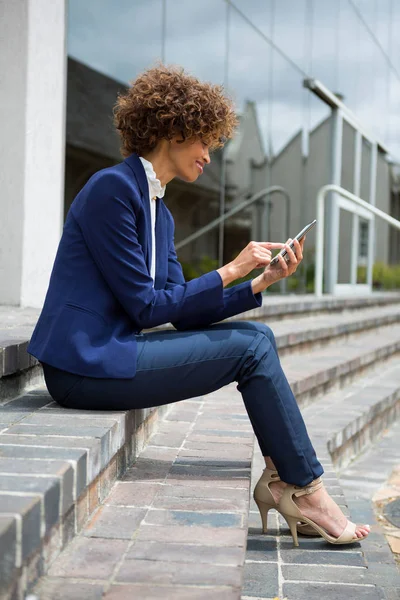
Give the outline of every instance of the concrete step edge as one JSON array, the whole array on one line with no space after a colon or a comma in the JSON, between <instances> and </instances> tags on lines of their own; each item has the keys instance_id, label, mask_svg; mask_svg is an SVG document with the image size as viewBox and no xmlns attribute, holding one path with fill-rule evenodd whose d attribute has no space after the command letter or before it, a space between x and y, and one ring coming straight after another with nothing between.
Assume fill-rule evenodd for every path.
<instances>
[{"instance_id":1,"label":"concrete step edge","mask_svg":"<svg viewBox=\"0 0 400 600\"><path fill-rule=\"evenodd\" d=\"M353 310L376 306L385 306L390 304L397 305L400 301L400 292L374 293L367 296L352 296L344 297L324 296L320 298L313 296L284 296L282 297L269 295L268 292L263 295L263 305L239 315L230 318L230 320L254 319L258 320L275 318L276 319L309 314L315 315L316 314L335 311L340 312L347 310Z\"/></svg>"},{"instance_id":2,"label":"concrete step edge","mask_svg":"<svg viewBox=\"0 0 400 600\"><path fill-rule=\"evenodd\" d=\"M340 388L350 381L354 377L376 366L400 352L400 339L393 342L376 346L374 349L364 353L360 353L349 360L344 360L340 363L333 364L329 366L300 379L288 378L294 394L302 407L304 407L318 400L322 394L327 392L336 386Z\"/></svg>"},{"instance_id":3,"label":"concrete step edge","mask_svg":"<svg viewBox=\"0 0 400 600\"><path fill-rule=\"evenodd\" d=\"M387 315L378 316L373 318L359 319L347 323L315 328L305 328L299 331L288 333L278 333L275 335L277 346L280 351L290 350L292 352L310 344L314 345L316 342L327 341L331 344L337 342L343 337L347 338L354 335L359 335L366 331L400 322L400 311Z\"/></svg>"},{"instance_id":4,"label":"concrete step edge","mask_svg":"<svg viewBox=\"0 0 400 600\"><path fill-rule=\"evenodd\" d=\"M343 468L352 461L370 445L374 442L385 429L400 419L400 383L394 390L388 390L387 394L369 406L357 416L349 421L345 426L338 429L327 439L327 447L335 467Z\"/></svg>"}]
</instances>

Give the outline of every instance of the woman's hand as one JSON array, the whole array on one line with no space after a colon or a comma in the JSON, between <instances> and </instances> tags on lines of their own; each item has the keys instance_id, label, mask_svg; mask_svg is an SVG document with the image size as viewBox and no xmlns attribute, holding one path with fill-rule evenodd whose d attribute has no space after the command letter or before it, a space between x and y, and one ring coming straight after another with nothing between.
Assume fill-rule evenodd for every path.
<instances>
[{"instance_id":1,"label":"woman's hand","mask_svg":"<svg viewBox=\"0 0 400 600\"><path fill-rule=\"evenodd\" d=\"M253 270L253 269L268 266L272 259L271 249L281 249L285 247L285 245L281 243L259 242L252 241L244 248L234 260L230 263L236 274L236 278L240 278L245 276Z\"/></svg>"},{"instance_id":2,"label":"woman's hand","mask_svg":"<svg viewBox=\"0 0 400 600\"><path fill-rule=\"evenodd\" d=\"M303 258L303 248L306 237L305 235L300 242L296 239L293 240L294 248L294 252L290 247L291 239L289 239L287 243L283 245L287 252L286 256L288 263L279 253L278 258L279 262L272 265L267 266L262 276L267 287L280 280L291 275L296 272L298 266Z\"/></svg>"}]
</instances>

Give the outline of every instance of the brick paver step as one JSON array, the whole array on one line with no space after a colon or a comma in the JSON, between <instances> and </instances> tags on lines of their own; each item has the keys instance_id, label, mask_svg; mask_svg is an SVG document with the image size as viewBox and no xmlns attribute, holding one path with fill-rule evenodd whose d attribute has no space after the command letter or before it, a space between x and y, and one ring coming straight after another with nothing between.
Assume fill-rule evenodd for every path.
<instances>
[{"instance_id":1,"label":"brick paver step","mask_svg":"<svg viewBox=\"0 0 400 600\"><path fill-rule=\"evenodd\" d=\"M347 496L351 497L356 500L361 499L366 499L371 500L377 493L389 477L393 468L400 465L400 421L396 421L392 426L385 429L382 436L381 436L363 452L348 464L344 465L338 471L340 482ZM385 494L382 492L380 497L384 498Z\"/></svg>"},{"instance_id":2,"label":"brick paver step","mask_svg":"<svg viewBox=\"0 0 400 600\"><path fill-rule=\"evenodd\" d=\"M315 432L315 436L320 435L327 447L336 468L342 468L347 464L376 438L387 427L400 418L400 371L398 367L398 357L394 356L382 365L376 365L375 369L366 376L337 391L325 395L316 402L304 408L303 413L306 424Z\"/></svg>"},{"instance_id":3,"label":"brick paver step","mask_svg":"<svg viewBox=\"0 0 400 600\"><path fill-rule=\"evenodd\" d=\"M158 598L162 592L164 598L214 598L239 599L246 538L253 434L240 394L228 386L202 399L188 400L173 406L146 448L135 463L115 485L101 507L94 514L86 526L53 563L46 577L42 578L33 591L42 600L67 597L77 586L89 582L101 590L104 598ZM179 415L185 415L184 420L179 420Z\"/></svg>"},{"instance_id":4,"label":"brick paver step","mask_svg":"<svg viewBox=\"0 0 400 600\"><path fill-rule=\"evenodd\" d=\"M314 315L332 313L342 313L345 311L358 311L363 308L388 305L393 305L399 302L400 298L399 292L374 292L371 294L361 296L355 295L338 297L336 296L325 295L320 298L310 295L300 295L296 294L283 296L271 294L266 292L262 307L248 311L243 316L247 319L255 318L258 319L284 319L296 317L300 317L304 315Z\"/></svg>"},{"instance_id":5,"label":"brick paver step","mask_svg":"<svg viewBox=\"0 0 400 600\"><path fill-rule=\"evenodd\" d=\"M278 347L282 356L290 351L298 351L304 348L314 347L338 342L340 338L358 335L371 329L400 322L400 304L365 308L354 311L347 311L339 313L329 313L321 315L311 315L275 321L266 321L273 331L275 335Z\"/></svg>"},{"instance_id":6,"label":"brick paver step","mask_svg":"<svg viewBox=\"0 0 400 600\"><path fill-rule=\"evenodd\" d=\"M168 408L125 411L85 411L65 409L55 403L44 388L34 388L20 397L3 404L0 410L0 517L4 517L2 533L3 539L12 539L9 545L0 545L0 599L24 600L25 596L20 586L29 586L41 574L81 528L91 514L108 493L114 481L126 470L126 466L139 452L157 420Z\"/></svg>"},{"instance_id":7,"label":"brick paver step","mask_svg":"<svg viewBox=\"0 0 400 600\"><path fill-rule=\"evenodd\" d=\"M380 362L386 361L393 355L400 352L400 325L392 325L379 328L372 332L367 332L349 340L344 344L340 342L304 353L286 356L282 358L282 365L298 401L303 406L317 398L319 394L323 393L335 386L340 387L359 374L365 374L366 370L375 367Z\"/></svg>"}]
</instances>

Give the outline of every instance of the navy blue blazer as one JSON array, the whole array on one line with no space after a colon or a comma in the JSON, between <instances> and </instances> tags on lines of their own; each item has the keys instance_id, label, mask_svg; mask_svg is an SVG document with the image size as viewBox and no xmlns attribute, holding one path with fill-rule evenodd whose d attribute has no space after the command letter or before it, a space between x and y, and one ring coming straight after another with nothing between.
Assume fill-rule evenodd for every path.
<instances>
[{"instance_id":1,"label":"navy blue blazer","mask_svg":"<svg viewBox=\"0 0 400 600\"><path fill-rule=\"evenodd\" d=\"M28 347L28 352L44 363L75 374L99 378L132 378L136 373L137 348L135 336L143 329L171 322L180 331L209 325L262 304L261 293L254 294L249 281L224 290L220 274L215 270L186 283L174 247L174 220L162 199L157 199L156 224L156 275L154 283L150 275L151 257L151 220L147 178L142 163L135 153L119 164L95 173L75 198L68 213L56 256L43 308Z\"/></svg>"}]
</instances>

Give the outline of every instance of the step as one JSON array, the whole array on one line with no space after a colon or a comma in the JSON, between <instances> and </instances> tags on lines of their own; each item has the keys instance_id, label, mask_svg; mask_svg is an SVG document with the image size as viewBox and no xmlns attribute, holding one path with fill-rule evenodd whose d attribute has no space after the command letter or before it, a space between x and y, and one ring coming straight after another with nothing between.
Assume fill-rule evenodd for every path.
<instances>
[{"instance_id":1,"label":"step","mask_svg":"<svg viewBox=\"0 0 400 600\"><path fill-rule=\"evenodd\" d=\"M340 340L330 345L299 354L291 354L282 358L282 365L294 393L300 405L304 407L311 403L330 390L340 388L349 383L355 378L365 374L369 371L378 368L391 357L399 353L400 349L400 325L392 325L378 328L341 343Z\"/></svg>"},{"instance_id":2,"label":"step","mask_svg":"<svg viewBox=\"0 0 400 600\"><path fill-rule=\"evenodd\" d=\"M375 526L367 541L357 543L348 548L331 546L320 538L300 538L300 548L292 548L292 543L286 522L275 510L269 513L269 535L262 535L259 512L251 498L249 518L249 529L244 576L243 600L256 597L261 598L286 597L295 600L320 598L322 594L327 600L337 598L338 589L347 598L359 597L379 600L393 598L386 593L380 567L376 565L376 547L379 546L380 556L385 555L389 594L397 575L393 560L388 553L386 541ZM378 369L367 377L328 395L302 410L310 437L325 470L324 479L325 486L346 515L355 521L374 523L371 513L362 513L355 502L349 504L335 470L350 463L383 433L389 425L400 418L400 373L397 359L392 358L383 369ZM263 460L256 445L253 459L252 490L263 468ZM360 482L369 485L369 481Z\"/></svg>"},{"instance_id":3,"label":"step","mask_svg":"<svg viewBox=\"0 0 400 600\"><path fill-rule=\"evenodd\" d=\"M9 540L7 545L0 544L0 599L23 600L26 589L45 573L58 555L82 528L90 516L104 499L116 480L136 458L157 426L157 422L168 410L167 406L154 409L123 411L89 411L65 409L53 401L46 390L36 388L18 398L3 404L0 411L0 539Z\"/></svg>"},{"instance_id":4,"label":"step","mask_svg":"<svg viewBox=\"0 0 400 600\"><path fill-rule=\"evenodd\" d=\"M316 431L321 427L326 440L327 448L334 464L336 469L343 469L376 440L385 429L395 422L400 419L400 374L398 357L394 357L371 373L342 390L326 396L314 406L306 407L303 412L304 419L309 427ZM327 424L331 429L330 433L325 434Z\"/></svg>"},{"instance_id":5,"label":"step","mask_svg":"<svg viewBox=\"0 0 400 600\"><path fill-rule=\"evenodd\" d=\"M327 295L317 298L313 294L304 295L290 294L282 296L278 294L272 294L266 291L263 300L263 306L246 312L241 315L247 319L265 320L265 321L298 317L305 315L310 315L315 316L328 313L341 313L345 311L357 311L364 308L394 304L398 304L400 300L400 292L373 292L368 295L360 295L354 294L347 296L337 296Z\"/></svg>"},{"instance_id":6,"label":"step","mask_svg":"<svg viewBox=\"0 0 400 600\"><path fill-rule=\"evenodd\" d=\"M293 600L304 598L320 598L323 590L326 599L337 598L338 588L349 598L384 599L381 582L377 584L365 558L362 544L336 548L317 538L301 538L301 549L294 548L285 523L274 514L269 514L271 529L269 535L261 535L259 514L253 501L249 499L251 461L254 437L239 393L233 383L201 399L186 400L173 406L137 461L113 487L109 495L79 534L56 560L32 590L40 599L55 596L61 589L72 597L84 597L90 583L105 600L162 596L168 598L202 598L209 597L233 599L287 597ZM369 396L360 393L361 385L352 384L351 388L330 394L304 409L309 431L325 470L324 483L347 515L349 510L327 447L328 440L335 439L338 452L338 432L347 430L340 404L347 401L353 409L347 416L347 423L357 422L366 430L368 415L376 435L374 404ZM376 390L385 379L388 401L396 405L390 384L396 363L393 357L386 371L372 374L364 387L374 384ZM259 477L262 467L262 459L257 446L252 464ZM313 417L329 412L330 402L336 402L336 409L330 417L320 422ZM385 402L381 394L376 403L383 410ZM350 391L356 401L351 404Z\"/></svg>"},{"instance_id":7,"label":"step","mask_svg":"<svg viewBox=\"0 0 400 600\"><path fill-rule=\"evenodd\" d=\"M278 348L282 357L295 352L301 352L322 347L325 348L329 345L350 340L367 331L387 325L395 324L400 322L400 304L367 308L361 308L356 311L344 311L340 313L324 314L319 316L311 315L275 321L268 320L268 324L274 332Z\"/></svg>"},{"instance_id":8,"label":"step","mask_svg":"<svg viewBox=\"0 0 400 600\"><path fill-rule=\"evenodd\" d=\"M81 532L53 563L48 572L31 591L41 599L55 597L61 590L70 597L85 598L89 588L104 598L204 598L239 599L246 534L253 435L240 394L229 386L203 398L187 400L173 406L135 463L115 485L108 496Z\"/></svg>"}]
</instances>

